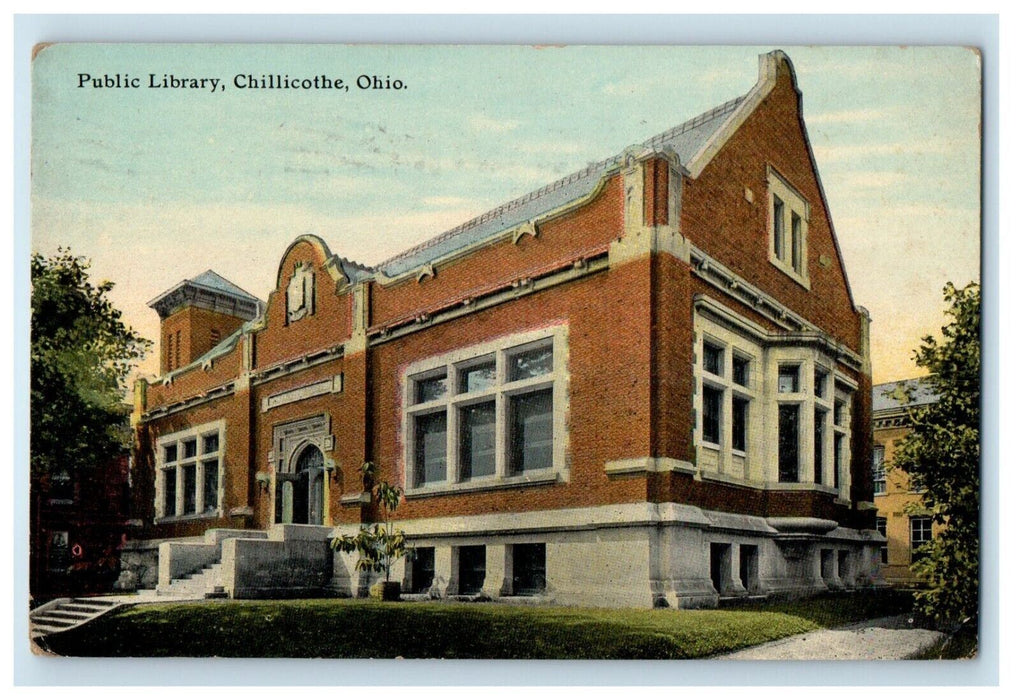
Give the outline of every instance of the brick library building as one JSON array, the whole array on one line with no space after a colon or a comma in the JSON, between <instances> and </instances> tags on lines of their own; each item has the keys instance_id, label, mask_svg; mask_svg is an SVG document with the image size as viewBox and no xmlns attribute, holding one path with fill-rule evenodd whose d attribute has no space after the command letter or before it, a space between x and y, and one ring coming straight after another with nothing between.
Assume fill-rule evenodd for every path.
<instances>
[{"instance_id":1,"label":"brick library building","mask_svg":"<svg viewBox=\"0 0 1020 700\"><path fill-rule=\"evenodd\" d=\"M372 268L336 254L316 235L299 236L282 254L274 287L264 302L210 271L182 282L149 303L161 317L161 376L134 388L133 535L125 550L122 586L206 589L237 598L365 594L370 581L354 567L356 555L331 551L329 539L381 519L359 469L368 460L405 494L393 518L416 548L392 572L406 597L540 601L576 605L702 607L733 598L854 589L878 584L881 537L876 531L870 467L872 456L868 313L855 305L803 120L800 92L789 57L778 51L760 56L758 81L747 93L635 146L492 210Z\"/></svg>"}]
</instances>

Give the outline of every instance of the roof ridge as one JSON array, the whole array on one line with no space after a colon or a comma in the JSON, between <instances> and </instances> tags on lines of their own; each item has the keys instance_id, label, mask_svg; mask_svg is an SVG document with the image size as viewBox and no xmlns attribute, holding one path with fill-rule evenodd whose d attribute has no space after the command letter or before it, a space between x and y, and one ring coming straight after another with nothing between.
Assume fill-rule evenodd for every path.
<instances>
[{"instance_id":1,"label":"roof ridge","mask_svg":"<svg viewBox=\"0 0 1020 700\"><path fill-rule=\"evenodd\" d=\"M468 229L491 220L547 193L553 191L584 177L592 174L593 170L603 170L612 162L620 158L618 153L598 161L590 162L586 167L569 174L541 187L491 209L436 236L403 251L377 264L374 269L381 270L394 263L412 256L447 240ZM731 99L644 141L641 145L648 146L667 141L684 132L689 131L710 121L720 115L731 111L745 99L749 93L745 93L735 98Z\"/></svg>"},{"instance_id":2,"label":"roof ridge","mask_svg":"<svg viewBox=\"0 0 1020 700\"><path fill-rule=\"evenodd\" d=\"M680 134L698 127L712 120L722 114L733 111L740 103L744 101L749 93L745 93L721 104L699 115L646 140L642 145L650 145L671 140Z\"/></svg>"},{"instance_id":3,"label":"roof ridge","mask_svg":"<svg viewBox=\"0 0 1020 700\"><path fill-rule=\"evenodd\" d=\"M258 297L245 290L230 280L224 277L210 268L204 272L189 279L184 280L183 283L199 286L220 293L229 293L238 296L244 295L254 301L260 301ZM208 275L211 275L226 285L228 285L228 289L222 289L200 280Z\"/></svg>"}]
</instances>

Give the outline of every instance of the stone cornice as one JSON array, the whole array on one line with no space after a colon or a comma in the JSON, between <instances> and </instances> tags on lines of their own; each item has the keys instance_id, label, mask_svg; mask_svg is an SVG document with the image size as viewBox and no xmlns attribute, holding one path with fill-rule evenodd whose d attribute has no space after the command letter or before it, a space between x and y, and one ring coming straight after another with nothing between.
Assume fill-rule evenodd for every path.
<instances>
[{"instance_id":1,"label":"stone cornice","mask_svg":"<svg viewBox=\"0 0 1020 700\"><path fill-rule=\"evenodd\" d=\"M401 317L369 328L367 332L369 345L378 345L423 329L491 307L608 269L608 245L595 248L574 259L560 261L544 267L523 271L512 279L477 288Z\"/></svg>"},{"instance_id":2,"label":"stone cornice","mask_svg":"<svg viewBox=\"0 0 1020 700\"><path fill-rule=\"evenodd\" d=\"M185 307L194 307L225 314L248 320L255 318L260 313L260 302L247 299L186 280L149 303L150 308L154 308L162 321Z\"/></svg>"},{"instance_id":3,"label":"stone cornice","mask_svg":"<svg viewBox=\"0 0 1020 700\"><path fill-rule=\"evenodd\" d=\"M344 344L339 344L330 347L308 353L281 361L269 366L251 372L250 379L252 385L257 385L320 365L333 360L342 358L344 354Z\"/></svg>"},{"instance_id":4,"label":"stone cornice","mask_svg":"<svg viewBox=\"0 0 1020 700\"><path fill-rule=\"evenodd\" d=\"M142 414L142 420L147 421L180 412L233 394L235 390L235 382L231 381L201 393L161 406L152 409Z\"/></svg>"},{"instance_id":5,"label":"stone cornice","mask_svg":"<svg viewBox=\"0 0 1020 700\"><path fill-rule=\"evenodd\" d=\"M779 344L786 342L801 344L807 343L815 344L853 369L862 370L863 357L762 290L748 282L696 247L691 246L690 256L694 275L705 281L728 297L741 303L788 331L782 334L770 333L757 324L747 321L720 304L712 303L710 311L725 322L732 324L740 320L744 331L751 327L760 339ZM703 295L696 295L696 302L710 300Z\"/></svg>"}]
</instances>

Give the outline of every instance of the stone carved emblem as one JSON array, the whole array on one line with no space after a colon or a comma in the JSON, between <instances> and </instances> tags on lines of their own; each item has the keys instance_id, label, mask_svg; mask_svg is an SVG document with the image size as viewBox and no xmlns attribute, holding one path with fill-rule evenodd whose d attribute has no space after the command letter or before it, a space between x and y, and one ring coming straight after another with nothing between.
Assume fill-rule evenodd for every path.
<instances>
[{"instance_id":1,"label":"stone carved emblem","mask_svg":"<svg viewBox=\"0 0 1020 700\"><path fill-rule=\"evenodd\" d=\"M296 263L294 272L287 289L287 308L288 322L293 322L299 320L309 314L314 312L314 274L309 263Z\"/></svg>"}]
</instances>

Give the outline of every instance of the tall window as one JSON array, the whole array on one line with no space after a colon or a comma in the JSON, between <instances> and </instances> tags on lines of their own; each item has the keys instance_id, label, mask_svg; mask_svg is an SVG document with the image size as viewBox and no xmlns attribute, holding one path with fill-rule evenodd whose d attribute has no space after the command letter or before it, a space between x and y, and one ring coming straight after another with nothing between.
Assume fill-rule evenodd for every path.
<instances>
[{"instance_id":1,"label":"tall window","mask_svg":"<svg viewBox=\"0 0 1020 700\"><path fill-rule=\"evenodd\" d=\"M405 416L409 432L408 471L411 489L492 481L563 469L562 448L558 448L557 431L562 429L562 416L556 413L557 395L565 390L564 333L557 331L516 336L419 363L408 371Z\"/></svg>"},{"instance_id":2,"label":"tall window","mask_svg":"<svg viewBox=\"0 0 1020 700\"><path fill-rule=\"evenodd\" d=\"M441 412L422 415L415 417L415 485L445 481L447 477L446 470L446 433L447 417L445 412Z\"/></svg>"},{"instance_id":3,"label":"tall window","mask_svg":"<svg viewBox=\"0 0 1020 700\"><path fill-rule=\"evenodd\" d=\"M771 243L770 260L779 268L804 285L808 285L807 256L807 227L809 208L806 201L786 180L770 168L768 180L772 199L772 205L770 215Z\"/></svg>"},{"instance_id":4,"label":"tall window","mask_svg":"<svg viewBox=\"0 0 1020 700\"><path fill-rule=\"evenodd\" d=\"M928 542L932 539L932 519L928 516L915 516L910 518L910 534L911 556L911 562L916 561L919 555L918 549L922 545Z\"/></svg>"},{"instance_id":5,"label":"tall window","mask_svg":"<svg viewBox=\"0 0 1020 700\"><path fill-rule=\"evenodd\" d=\"M722 398L723 392L719 389L705 384L702 390L702 413L703 417L702 434L703 441L717 445L720 441L720 427L722 407Z\"/></svg>"},{"instance_id":6,"label":"tall window","mask_svg":"<svg viewBox=\"0 0 1020 700\"><path fill-rule=\"evenodd\" d=\"M747 432L748 414L750 403L749 399L739 396L734 396L732 400L732 448L737 451L746 452L747 448Z\"/></svg>"},{"instance_id":7,"label":"tall window","mask_svg":"<svg viewBox=\"0 0 1020 700\"><path fill-rule=\"evenodd\" d=\"M220 485L223 457L222 442L223 422L219 421L162 437L157 442L156 454L157 466L157 492L156 505L157 517L197 516L215 516L221 506Z\"/></svg>"},{"instance_id":8,"label":"tall window","mask_svg":"<svg viewBox=\"0 0 1020 700\"><path fill-rule=\"evenodd\" d=\"M876 517L876 529L882 537L887 537L887 519L884 517ZM881 546L880 550L881 564L888 564L888 545L887 542Z\"/></svg>"},{"instance_id":9,"label":"tall window","mask_svg":"<svg viewBox=\"0 0 1020 700\"><path fill-rule=\"evenodd\" d=\"M780 404L779 409L778 441L779 453L779 482L799 482L800 441L799 432L800 408L799 404Z\"/></svg>"},{"instance_id":10,"label":"tall window","mask_svg":"<svg viewBox=\"0 0 1020 700\"><path fill-rule=\"evenodd\" d=\"M822 409L816 408L814 414L814 480L816 484L824 484L824 470L826 453L825 446L827 430L827 420L828 412Z\"/></svg>"},{"instance_id":11,"label":"tall window","mask_svg":"<svg viewBox=\"0 0 1020 700\"><path fill-rule=\"evenodd\" d=\"M68 504L73 503L75 494L75 487L74 480L71 473L67 467L61 467L51 476L50 487L48 495L50 503Z\"/></svg>"},{"instance_id":12,"label":"tall window","mask_svg":"<svg viewBox=\"0 0 1020 700\"><path fill-rule=\"evenodd\" d=\"M849 450L851 427L849 411L851 403L852 388L838 381L834 385L833 414L833 453L832 474L832 485L839 490L841 497L849 498L849 477L850 457Z\"/></svg>"},{"instance_id":13,"label":"tall window","mask_svg":"<svg viewBox=\"0 0 1020 700\"><path fill-rule=\"evenodd\" d=\"M706 323L703 332L696 333L695 352L699 360L695 367L696 390L695 407L697 418L699 468L704 472L728 473L742 478L747 475L747 454L752 426L752 413L757 410L754 399L759 387L753 386L753 368L758 361L754 346L726 330Z\"/></svg>"},{"instance_id":14,"label":"tall window","mask_svg":"<svg viewBox=\"0 0 1020 700\"><path fill-rule=\"evenodd\" d=\"M56 573L66 573L70 564L69 533L66 531L54 531L48 533L47 552L47 567L49 571Z\"/></svg>"},{"instance_id":15,"label":"tall window","mask_svg":"<svg viewBox=\"0 0 1020 700\"><path fill-rule=\"evenodd\" d=\"M706 315L695 315L694 363L695 456L697 473L707 478L734 479L756 483L813 485L846 501L849 497L850 408L856 385L828 353L787 341L772 343L767 335L737 322L725 308L714 309L714 302L701 300L696 307Z\"/></svg>"},{"instance_id":16,"label":"tall window","mask_svg":"<svg viewBox=\"0 0 1020 700\"><path fill-rule=\"evenodd\" d=\"M533 470L550 469L553 464L553 398L551 389L544 389L530 393L511 397L509 402L510 424L510 474L518 474Z\"/></svg>"},{"instance_id":17,"label":"tall window","mask_svg":"<svg viewBox=\"0 0 1020 700\"><path fill-rule=\"evenodd\" d=\"M885 449L884 445L874 445L873 450L872 473L874 495L878 495L886 493L886 477L885 454Z\"/></svg>"},{"instance_id":18,"label":"tall window","mask_svg":"<svg viewBox=\"0 0 1020 700\"><path fill-rule=\"evenodd\" d=\"M784 202L777 195L773 195L773 253L775 257L782 260L786 258L786 208Z\"/></svg>"}]
</instances>

